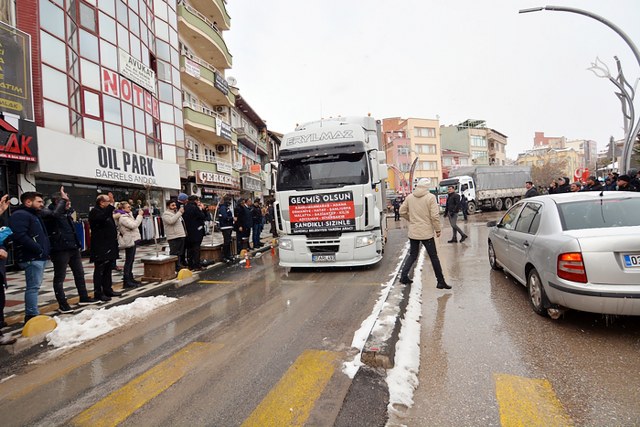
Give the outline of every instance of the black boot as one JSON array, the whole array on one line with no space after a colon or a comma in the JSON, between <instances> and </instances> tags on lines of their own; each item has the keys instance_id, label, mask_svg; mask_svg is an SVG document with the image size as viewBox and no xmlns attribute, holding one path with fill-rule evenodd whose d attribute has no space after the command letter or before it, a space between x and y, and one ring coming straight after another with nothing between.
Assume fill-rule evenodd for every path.
<instances>
[{"instance_id":1,"label":"black boot","mask_svg":"<svg viewBox=\"0 0 640 427\"><path fill-rule=\"evenodd\" d=\"M453 288L444 282L438 282L436 287L439 289L450 289Z\"/></svg>"}]
</instances>

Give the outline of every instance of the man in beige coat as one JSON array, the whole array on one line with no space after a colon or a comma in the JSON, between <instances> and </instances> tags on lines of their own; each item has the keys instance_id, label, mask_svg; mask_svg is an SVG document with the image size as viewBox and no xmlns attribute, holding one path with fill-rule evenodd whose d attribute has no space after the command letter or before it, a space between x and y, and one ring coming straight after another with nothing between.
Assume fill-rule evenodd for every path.
<instances>
[{"instance_id":1,"label":"man in beige coat","mask_svg":"<svg viewBox=\"0 0 640 427\"><path fill-rule=\"evenodd\" d=\"M438 256L434 236L439 237L441 233L441 225L439 215L439 208L435 196L429 192L428 187L430 183L429 179L421 178L417 184L413 193L406 198L400 209L400 216L409 221L408 236L410 240L410 253L402 269L400 282L404 284L412 283L409 273L418 256L421 242L425 248L430 258L437 281L437 289L451 289L451 286L446 283Z\"/></svg>"}]
</instances>

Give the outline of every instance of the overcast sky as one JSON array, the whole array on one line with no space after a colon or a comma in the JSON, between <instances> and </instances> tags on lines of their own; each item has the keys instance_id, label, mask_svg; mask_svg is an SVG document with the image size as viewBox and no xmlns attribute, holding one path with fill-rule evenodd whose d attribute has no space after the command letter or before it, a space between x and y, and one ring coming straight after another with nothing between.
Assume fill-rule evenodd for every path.
<instances>
[{"instance_id":1,"label":"overcast sky","mask_svg":"<svg viewBox=\"0 0 640 427\"><path fill-rule=\"evenodd\" d=\"M441 125L457 124L469 118L486 120L488 126L508 135L507 155L511 158L533 145L534 131L543 131L548 136L564 136L570 139L591 139L597 141L599 150L604 149L611 135L618 139L623 137L621 108L612 83L586 70L597 56L617 75L613 56L620 57L626 77L634 83L640 75L640 66L621 37L600 22L577 14L549 11L518 15L519 9L550 4L581 8L600 15L617 25L640 47L640 0L553 0L549 3L532 0L454 0L446 1L420 0L230 0L227 5L232 29L224 34L233 58L233 68L226 73L236 78L240 93L267 123L269 129L284 133L291 131L296 124L331 116L372 114L375 118L396 117L439 118ZM640 94L635 103L640 111Z\"/></svg>"}]
</instances>

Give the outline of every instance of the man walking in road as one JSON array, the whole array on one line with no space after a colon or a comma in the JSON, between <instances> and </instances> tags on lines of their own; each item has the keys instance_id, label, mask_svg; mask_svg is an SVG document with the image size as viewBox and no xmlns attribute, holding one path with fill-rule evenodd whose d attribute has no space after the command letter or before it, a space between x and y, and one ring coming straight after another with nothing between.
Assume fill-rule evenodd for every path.
<instances>
[{"instance_id":1,"label":"man walking in road","mask_svg":"<svg viewBox=\"0 0 640 427\"><path fill-rule=\"evenodd\" d=\"M406 198L400 209L400 215L409 221L408 234L410 241L410 252L401 272L400 282L404 284L412 283L409 273L419 254L420 244L424 245L432 264L437 281L437 289L452 289L445 280L437 253L434 236L439 237L441 233L441 225L439 215L439 208L435 196L428 191L429 180L422 178L418 183L413 193Z\"/></svg>"},{"instance_id":2,"label":"man walking in road","mask_svg":"<svg viewBox=\"0 0 640 427\"><path fill-rule=\"evenodd\" d=\"M461 207L461 200L459 195L455 191L455 186L448 186L448 195L444 214L449 218L449 221L453 231L452 239L447 242L450 243L457 243L457 233L461 235L460 242L461 243L469 237L457 226L457 221L458 213Z\"/></svg>"},{"instance_id":3,"label":"man walking in road","mask_svg":"<svg viewBox=\"0 0 640 427\"><path fill-rule=\"evenodd\" d=\"M43 194L35 192L24 192L20 198L22 204L13 212L10 218L10 226L13 232L14 255L19 267L25 271L26 288L25 293L25 323L39 314L38 303L38 295L43 278L45 265L50 253L50 244L45 225L41 217L41 213L44 207Z\"/></svg>"},{"instance_id":4,"label":"man walking in road","mask_svg":"<svg viewBox=\"0 0 640 427\"><path fill-rule=\"evenodd\" d=\"M115 209L113 193L99 195L96 200L96 205L91 210L89 214L89 221L91 233L91 251L90 259L94 264L94 272L93 276L94 284L94 298L103 301L110 301L112 297L118 297L122 295L122 292L114 291L112 287L112 269L119 254L117 234L117 227L113 215Z\"/></svg>"},{"instance_id":5,"label":"man walking in road","mask_svg":"<svg viewBox=\"0 0 640 427\"><path fill-rule=\"evenodd\" d=\"M73 212L69 198L61 185L60 192L54 195L52 204L48 208L54 214L44 219L51 246L51 258L54 269L53 286L60 313L69 313L74 311L69 305L64 290L64 281L66 277L68 266L72 270L74 281L79 297L79 306L100 303L96 299L89 297L86 287L85 276L80 249L81 245L77 235L72 216Z\"/></svg>"},{"instance_id":6,"label":"man walking in road","mask_svg":"<svg viewBox=\"0 0 640 427\"><path fill-rule=\"evenodd\" d=\"M527 190L524 196L524 198L528 198L538 196L538 192L534 185L532 181L527 181L525 184L526 190Z\"/></svg>"}]
</instances>

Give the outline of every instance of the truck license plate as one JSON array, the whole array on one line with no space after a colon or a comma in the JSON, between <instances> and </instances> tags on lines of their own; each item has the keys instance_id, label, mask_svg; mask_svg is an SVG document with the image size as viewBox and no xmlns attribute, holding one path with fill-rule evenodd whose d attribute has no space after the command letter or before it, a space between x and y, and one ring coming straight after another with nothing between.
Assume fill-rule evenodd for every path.
<instances>
[{"instance_id":1,"label":"truck license plate","mask_svg":"<svg viewBox=\"0 0 640 427\"><path fill-rule=\"evenodd\" d=\"M316 255L312 255L312 261L315 262L335 262L336 258L335 254L314 254Z\"/></svg>"},{"instance_id":2,"label":"truck license plate","mask_svg":"<svg viewBox=\"0 0 640 427\"><path fill-rule=\"evenodd\" d=\"M640 268L640 254L624 254L623 256L625 267L630 268Z\"/></svg>"}]
</instances>

